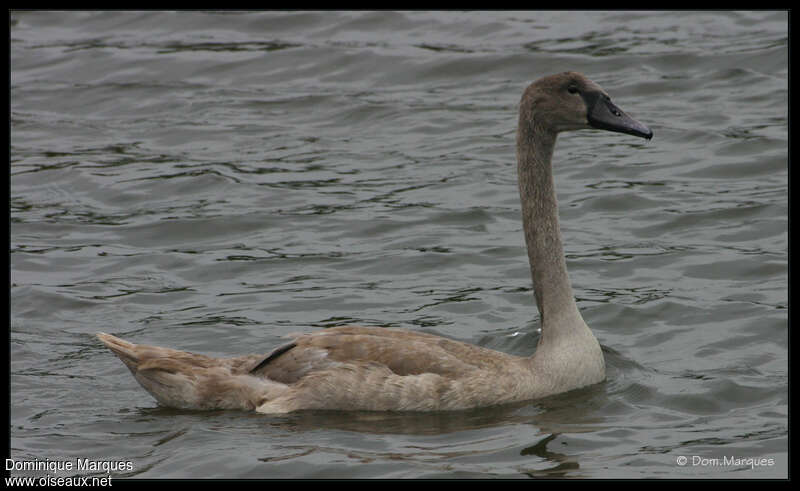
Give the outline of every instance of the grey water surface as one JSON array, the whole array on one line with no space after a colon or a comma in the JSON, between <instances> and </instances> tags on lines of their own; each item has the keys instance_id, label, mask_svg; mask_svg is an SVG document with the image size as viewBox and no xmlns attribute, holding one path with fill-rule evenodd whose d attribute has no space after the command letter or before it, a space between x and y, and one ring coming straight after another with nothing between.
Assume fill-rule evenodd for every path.
<instances>
[{"instance_id":1,"label":"grey water surface","mask_svg":"<svg viewBox=\"0 0 800 491\"><path fill-rule=\"evenodd\" d=\"M14 461L124 461L131 465L111 471L112 478L684 478L787 478L788 466L788 13L784 11L266 12L75 12L11 11L10 16L10 450ZM426 331L523 356L534 352L539 326L521 228L514 145L518 101L525 86L539 76L567 70L581 71L605 88L623 109L655 130L652 141L597 130L563 134L554 153L554 166L568 266L580 309L604 348L609 378L602 384L538 401L457 413L415 414L308 412L273 417L238 411L195 412L161 408L93 334L104 330L129 340L220 356L269 351L291 334L350 323Z\"/></svg>"}]
</instances>

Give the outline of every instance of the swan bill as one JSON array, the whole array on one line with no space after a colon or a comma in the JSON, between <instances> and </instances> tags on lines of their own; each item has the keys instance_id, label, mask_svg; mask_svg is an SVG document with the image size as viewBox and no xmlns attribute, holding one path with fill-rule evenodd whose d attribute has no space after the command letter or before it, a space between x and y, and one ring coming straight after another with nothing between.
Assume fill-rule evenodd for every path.
<instances>
[{"instance_id":1,"label":"swan bill","mask_svg":"<svg viewBox=\"0 0 800 491\"><path fill-rule=\"evenodd\" d=\"M587 119L590 126L597 129L623 133L644 138L649 140L653 137L653 133L651 129L628 115L610 100L607 95L599 92L581 94L587 107Z\"/></svg>"}]
</instances>

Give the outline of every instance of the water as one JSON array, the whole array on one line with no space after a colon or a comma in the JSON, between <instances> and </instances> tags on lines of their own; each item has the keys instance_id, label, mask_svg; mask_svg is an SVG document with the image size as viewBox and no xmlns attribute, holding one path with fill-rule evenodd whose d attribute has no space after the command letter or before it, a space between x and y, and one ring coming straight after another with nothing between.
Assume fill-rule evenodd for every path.
<instances>
[{"instance_id":1,"label":"water","mask_svg":"<svg viewBox=\"0 0 800 491\"><path fill-rule=\"evenodd\" d=\"M784 12L547 12L11 12L10 267L10 406L11 456L18 461L123 460L131 467L111 472L112 477L360 478L364 477L777 478L788 476L788 14ZM235 411L195 412L162 408L140 388L121 363L92 336L101 330L127 339L221 356L268 351L290 333L352 323L427 331L520 355L532 353L538 326L521 231L514 145L517 104L524 86L540 76L565 70L582 71L605 88L622 108L655 130L652 142L597 130L561 135L554 159L568 267L582 314L603 344L609 379L600 385L517 406L444 414L299 413L276 417Z\"/></svg>"}]
</instances>

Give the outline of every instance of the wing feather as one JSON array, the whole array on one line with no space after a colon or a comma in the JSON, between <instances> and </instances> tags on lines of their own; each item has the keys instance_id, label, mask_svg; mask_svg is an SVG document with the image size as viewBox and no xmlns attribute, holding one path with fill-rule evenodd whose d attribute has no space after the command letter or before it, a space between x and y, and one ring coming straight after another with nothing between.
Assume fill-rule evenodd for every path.
<instances>
[{"instance_id":1,"label":"wing feather","mask_svg":"<svg viewBox=\"0 0 800 491\"><path fill-rule=\"evenodd\" d=\"M417 375L428 373L457 378L475 369L499 368L515 357L496 351L425 333L394 329L352 326L343 326L300 336L289 343L278 348L265 357L251 370L251 374L290 384L298 381L309 373L351 363L371 363L383 366L398 375Z\"/></svg>"}]
</instances>

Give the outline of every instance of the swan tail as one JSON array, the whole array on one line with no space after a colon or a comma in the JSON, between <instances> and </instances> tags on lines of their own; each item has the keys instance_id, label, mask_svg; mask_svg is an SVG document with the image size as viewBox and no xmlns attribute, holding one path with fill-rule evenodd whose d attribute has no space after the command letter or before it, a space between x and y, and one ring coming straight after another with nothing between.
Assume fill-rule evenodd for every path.
<instances>
[{"instance_id":1,"label":"swan tail","mask_svg":"<svg viewBox=\"0 0 800 491\"><path fill-rule=\"evenodd\" d=\"M241 367L246 365L241 359L220 359L161 347L135 344L105 333L98 333L97 337L127 366L140 385L160 403L165 406L184 409L254 409L267 401L283 394L289 388L284 384L250 374Z\"/></svg>"}]
</instances>

